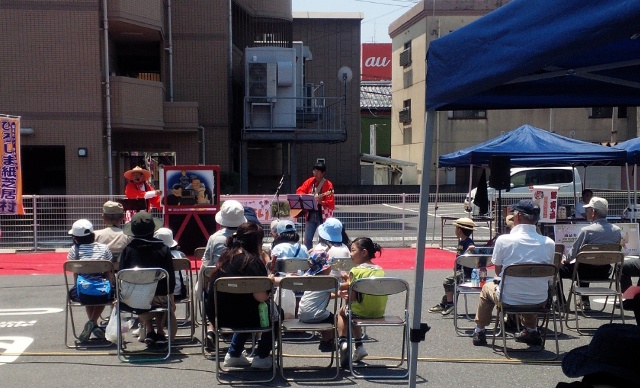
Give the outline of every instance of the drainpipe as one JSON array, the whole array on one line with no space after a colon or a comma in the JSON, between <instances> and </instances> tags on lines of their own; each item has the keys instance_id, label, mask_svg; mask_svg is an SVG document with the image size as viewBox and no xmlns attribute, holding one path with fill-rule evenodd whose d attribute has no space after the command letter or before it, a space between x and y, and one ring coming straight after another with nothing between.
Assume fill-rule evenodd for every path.
<instances>
[{"instance_id":1,"label":"drainpipe","mask_svg":"<svg viewBox=\"0 0 640 388\"><path fill-rule=\"evenodd\" d=\"M104 50L104 62L105 84L105 92L106 128L108 177L108 192L111 200L113 195L113 181L112 148L112 138L111 115L110 77L109 54L108 22L107 9L107 0L103 0L103 28Z\"/></svg>"},{"instance_id":2,"label":"drainpipe","mask_svg":"<svg viewBox=\"0 0 640 388\"><path fill-rule=\"evenodd\" d=\"M172 102L174 101L173 73L173 63L172 40L172 15L171 0L167 0L167 25L168 47L164 49L168 52L169 60L168 58L169 66L169 101Z\"/></svg>"},{"instance_id":3,"label":"drainpipe","mask_svg":"<svg viewBox=\"0 0 640 388\"><path fill-rule=\"evenodd\" d=\"M204 126L200 126L198 127L200 134L201 155L200 164L202 165L206 165L206 156L205 158L206 143L205 130Z\"/></svg>"}]
</instances>

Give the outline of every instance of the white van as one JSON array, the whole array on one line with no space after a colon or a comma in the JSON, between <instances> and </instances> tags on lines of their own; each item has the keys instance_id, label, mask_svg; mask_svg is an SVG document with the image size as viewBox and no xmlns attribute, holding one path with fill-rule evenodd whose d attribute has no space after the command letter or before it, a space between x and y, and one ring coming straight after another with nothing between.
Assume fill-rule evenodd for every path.
<instances>
[{"instance_id":1,"label":"white van","mask_svg":"<svg viewBox=\"0 0 640 388\"><path fill-rule=\"evenodd\" d=\"M511 168L510 173L510 192L503 190L501 194L501 198L526 198L531 196L530 187L536 185L550 185L559 187L558 193L560 197L568 198L566 202L573 203L574 193L574 181L576 196L580 199L583 188L580 176L576 168L568 167L537 167L533 168ZM464 207L467 212L471 211L473 215L478 215L479 208L472 203L476 193L476 188L473 188L470 194L465 198ZM495 201L498 196L497 190L488 186L488 195L489 201Z\"/></svg>"}]
</instances>

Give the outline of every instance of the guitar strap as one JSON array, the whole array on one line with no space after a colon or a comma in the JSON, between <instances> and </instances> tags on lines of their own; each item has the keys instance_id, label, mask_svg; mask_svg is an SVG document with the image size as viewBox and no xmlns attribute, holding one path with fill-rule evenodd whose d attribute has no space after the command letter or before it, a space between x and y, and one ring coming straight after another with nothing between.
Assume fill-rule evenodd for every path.
<instances>
[{"instance_id":1,"label":"guitar strap","mask_svg":"<svg viewBox=\"0 0 640 388\"><path fill-rule=\"evenodd\" d=\"M325 181L324 177L318 184L315 189L315 193L313 194L320 195L322 192L322 188L325 182ZM320 204L318 202L317 206L317 210L320 212L322 212L322 208Z\"/></svg>"}]
</instances>

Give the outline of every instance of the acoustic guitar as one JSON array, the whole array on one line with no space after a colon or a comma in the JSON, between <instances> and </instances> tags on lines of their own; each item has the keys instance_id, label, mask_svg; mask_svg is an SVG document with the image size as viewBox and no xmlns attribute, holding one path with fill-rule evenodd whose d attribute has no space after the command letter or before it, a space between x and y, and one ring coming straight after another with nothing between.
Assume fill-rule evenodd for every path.
<instances>
[{"instance_id":1,"label":"acoustic guitar","mask_svg":"<svg viewBox=\"0 0 640 388\"><path fill-rule=\"evenodd\" d=\"M302 213L307 211L303 209L290 209L290 213L291 217L295 218L299 217ZM318 199L334 194L334 189L331 189L327 191L319 194L318 195L317 197Z\"/></svg>"}]
</instances>

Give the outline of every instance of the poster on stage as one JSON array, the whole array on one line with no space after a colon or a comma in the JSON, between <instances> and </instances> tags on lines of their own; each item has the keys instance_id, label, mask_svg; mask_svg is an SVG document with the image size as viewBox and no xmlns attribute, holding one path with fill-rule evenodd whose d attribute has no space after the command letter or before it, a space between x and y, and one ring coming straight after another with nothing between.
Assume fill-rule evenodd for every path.
<instances>
[{"instance_id":1,"label":"poster on stage","mask_svg":"<svg viewBox=\"0 0 640 388\"><path fill-rule=\"evenodd\" d=\"M626 255L640 255L640 241L639 228L637 223L616 223L615 225L621 228L621 238L622 252ZM559 224L554 226L555 238L555 243L564 244L565 248L565 255L569 252L583 227L590 225L586 223L580 223L576 224Z\"/></svg>"},{"instance_id":2,"label":"poster on stage","mask_svg":"<svg viewBox=\"0 0 640 388\"><path fill-rule=\"evenodd\" d=\"M539 222L544 223L555 223L557 218L558 198L558 186L541 186L532 186L530 190L532 190L532 199L540 208L540 218Z\"/></svg>"},{"instance_id":3,"label":"poster on stage","mask_svg":"<svg viewBox=\"0 0 640 388\"><path fill-rule=\"evenodd\" d=\"M220 187L219 188L220 176L220 170L218 165L179 165L177 166L163 166L164 176L162 187L164 200L164 205L168 211L184 211L190 209L203 211L219 209Z\"/></svg>"},{"instance_id":4,"label":"poster on stage","mask_svg":"<svg viewBox=\"0 0 640 388\"><path fill-rule=\"evenodd\" d=\"M0 127L2 131L2 147L0 151L1 179L2 190L0 190L0 214L10 214L25 215L22 200L22 182L20 158L20 117L14 116L0 115Z\"/></svg>"},{"instance_id":5,"label":"poster on stage","mask_svg":"<svg viewBox=\"0 0 640 388\"><path fill-rule=\"evenodd\" d=\"M266 224L270 223L273 219L277 218L281 220L286 219L292 219L289 216L289 205L287 201L282 199L278 200L277 202L275 196L263 196L249 195L245 196L241 195L231 195L222 199L222 203L227 199L232 199L238 201L245 207L251 207L255 210L257 218L259 219L261 223Z\"/></svg>"}]
</instances>

